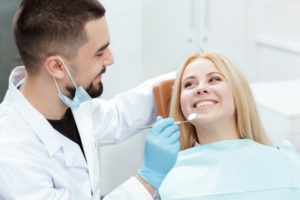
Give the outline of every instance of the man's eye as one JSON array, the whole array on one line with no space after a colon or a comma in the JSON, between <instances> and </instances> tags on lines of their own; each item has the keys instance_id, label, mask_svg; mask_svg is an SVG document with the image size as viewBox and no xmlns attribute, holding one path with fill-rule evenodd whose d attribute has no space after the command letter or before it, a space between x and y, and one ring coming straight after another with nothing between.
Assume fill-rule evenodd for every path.
<instances>
[{"instance_id":1,"label":"man's eye","mask_svg":"<svg viewBox=\"0 0 300 200\"><path fill-rule=\"evenodd\" d=\"M103 54L104 53L100 53L96 54L97 57L101 57Z\"/></svg>"}]
</instances>

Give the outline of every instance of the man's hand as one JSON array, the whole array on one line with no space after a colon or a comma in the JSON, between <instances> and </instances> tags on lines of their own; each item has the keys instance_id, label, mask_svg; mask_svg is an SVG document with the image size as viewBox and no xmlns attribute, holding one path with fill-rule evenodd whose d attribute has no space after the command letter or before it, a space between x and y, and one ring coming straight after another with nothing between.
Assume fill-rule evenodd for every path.
<instances>
[{"instance_id":1,"label":"man's hand","mask_svg":"<svg viewBox=\"0 0 300 200\"><path fill-rule=\"evenodd\" d=\"M168 173L173 167L175 165L180 148L179 138L180 134L177 124L175 124L173 119L171 118L162 119L160 116L157 121L149 132L146 139L144 151L144 162L138 172L141 178L143 179L154 188L158 189L165 177Z\"/></svg>"}]
</instances>

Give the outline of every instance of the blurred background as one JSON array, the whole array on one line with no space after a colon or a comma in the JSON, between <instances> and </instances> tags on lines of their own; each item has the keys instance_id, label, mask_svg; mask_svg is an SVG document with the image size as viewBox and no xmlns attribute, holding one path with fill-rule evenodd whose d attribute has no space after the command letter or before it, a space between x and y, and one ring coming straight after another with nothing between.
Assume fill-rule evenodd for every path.
<instances>
[{"instance_id":1,"label":"blurred background","mask_svg":"<svg viewBox=\"0 0 300 200\"><path fill-rule=\"evenodd\" d=\"M104 94L103 98L108 99L119 93L131 88L146 79L168 72L177 70L184 59L193 52L206 51L219 52L229 57L237 63L245 74L252 86L266 130L274 138L274 142L278 143L284 139L290 139L299 149L300 121L300 24L300 0L176 0L100 0L108 10L106 15L110 30L111 38L111 49L115 58L115 64L109 68L104 77ZM135 174L142 160L144 138L146 133L144 132L117 146L99 148L101 171L102 192L107 193L131 176ZM2 100L7 89L8 77L11 70L16 66L22 64L12 39L11 24L13 15L20 1L16 0L0 0L0 99Z\"/></svg>"}]
</instances>

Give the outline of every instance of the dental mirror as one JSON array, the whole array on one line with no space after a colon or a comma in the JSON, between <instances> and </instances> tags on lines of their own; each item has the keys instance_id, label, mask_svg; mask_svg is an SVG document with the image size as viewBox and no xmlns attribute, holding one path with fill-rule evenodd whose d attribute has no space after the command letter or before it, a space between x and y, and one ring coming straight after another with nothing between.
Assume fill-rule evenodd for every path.
<instances>
[{"instance_id":1,"label":"dental mirror","mask_svg":"<svg viewBox=\"0 0 300 200\"><path fill-rule=\"evenodd\" d=\"M193 113L189 114L187 122L188 120L189 122L195 119L196 119L197 115L197 113Z\"/></svg>"}]
</instances>

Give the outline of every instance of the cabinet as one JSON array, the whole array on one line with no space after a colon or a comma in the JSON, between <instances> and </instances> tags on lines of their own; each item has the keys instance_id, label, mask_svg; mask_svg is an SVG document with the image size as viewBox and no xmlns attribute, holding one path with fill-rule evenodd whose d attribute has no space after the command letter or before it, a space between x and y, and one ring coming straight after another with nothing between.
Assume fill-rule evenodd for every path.
<instances>
[{"instance_id":1,"label":"cabinet","mask_svg":"<svg viewBox=\"0 0 300 200\"><path fill-rule=\"evenodd\" d=\"M300 95L298 91L300 90L300 80L291 80L287 81L281 81L259 82L251 85L261 118L263 124L267 134L271 140L275 145L279 145L285 140L289 140L299 151L300 149Z\"/></svg>"},{"instance_id":2,"label":"cabinet","mask_svg":"<svg viewBox=\"0 0 300 200\"><path fill-rule=\"evenodd\" d=\"M18 6L20 1L18 0L1 0L0 3L0 59L0 102L1 102L4 96L8 86L8 79L10 72L15 66L20 65L22 64L21 60L14 42L12 31L12 22L14 14Z\"/></svg>"}]
</instances>

